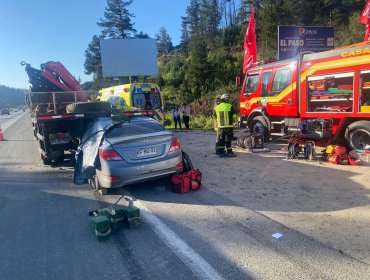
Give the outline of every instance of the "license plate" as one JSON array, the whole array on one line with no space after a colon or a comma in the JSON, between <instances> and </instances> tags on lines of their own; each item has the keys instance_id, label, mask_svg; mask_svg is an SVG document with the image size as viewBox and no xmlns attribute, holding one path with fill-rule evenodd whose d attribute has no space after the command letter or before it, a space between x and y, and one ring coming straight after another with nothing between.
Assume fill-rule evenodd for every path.
<instances>
[{"instance_id":1,"label":"license plate","mask_svg":"<svg viewBox=\"0 0 370 280\"><path fill-rule=\"evenodd\" d=\"M57 139L50 139L50 141L51 145L60 144L65 144L69 143L69 138L61 138Z\"/></svg>"},{"instance_id":2,"label":"license plate","mask_svg":"<svg viewBox=\"0 0 370 280\"><path fill-rule=\"evenodd\" d=\"M137 152L137 157L142 157L151 155L155 155L157 153L156 148L143 148L138 151Z\"/></svg>"}]
</instances>

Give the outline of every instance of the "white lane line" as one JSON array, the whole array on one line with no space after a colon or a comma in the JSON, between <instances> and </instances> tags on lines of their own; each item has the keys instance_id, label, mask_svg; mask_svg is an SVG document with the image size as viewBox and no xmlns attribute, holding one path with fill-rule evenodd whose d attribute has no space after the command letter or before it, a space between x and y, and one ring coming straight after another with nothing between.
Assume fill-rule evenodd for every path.
<instances>
[{"instance_id":1,"label":"white lane line","mask_svg":"<svg viewBox=\"0 0 370 280\"><path fill-rule=\"evenodd\" d=\"M151 225L154 231L159 238L164 241L167 245L195 274L199 279L210 280L223 280L224 278L218 274L216 270L207 262L184 241L174 232L169 228L156 216L142 203L136 199L135 204L140 208L142 217Z\"/></svg>"},{"instance_id":2,"label":"white lane line","mask_svg":"<svg viewBox=\"0 0 370 280\"><path fill-rule=\"evenodd\" d=\"M3 132L4 132L18 120L27 113L25 112L23 112L17 116L15 117L17 118L4 118L2 119L6 121L4 123L0 123L0 127L1 127Z\"/></svg>"}]
</instances>

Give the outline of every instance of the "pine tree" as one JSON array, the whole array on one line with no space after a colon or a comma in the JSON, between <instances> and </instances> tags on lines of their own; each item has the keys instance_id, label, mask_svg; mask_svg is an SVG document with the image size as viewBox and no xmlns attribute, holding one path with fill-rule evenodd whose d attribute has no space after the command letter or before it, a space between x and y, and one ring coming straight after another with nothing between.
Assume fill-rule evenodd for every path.
<instances>
[{"instance_id":1,"label":"pine tree","mask_svg":"<svg viewBox=\"0 0 370 280\"><path fill-rule=\"evenodd\" d=\"M181 17L181 41L180 43L181 49L186 55L187 53L188 47L190 39L189 24L189 19L186 17Z\"/></svg>"},{"instance_id":2,"label":"pine tree","mask_svg":"<svg viewBox=\"0 0 370 280\"><path fill-rule=\"evenodd\" d=\"M84 66L86 74L93 74L93 78L94 82L92 88L99 89L106 85L106 82L103 77L101 59L100 40L107 38L118 39L128 38L131 35L135 35L136 31L133 27L131 20L134 15L130 13L127 8L134 0L125 1L119 0L107 0L107 4L104 15L105 19L102 19L96 24L102 28L102 35L98 36L94 35L85 52L85 59ZM134 37L141 38L149 38L148 34L141 32Z\"/></svg>"},{"instance_id":3,"label":"pine tree","mask_svg":"<svg viewBox=\"0 0 370 280\"><path fill-rule=\"evenodd\" d=\"M150 38L150 37L147 33L143 33L143 31L140 31L140 33L135 34L135 38L142 38L140 39Z\"/></svg>"},{"instance_id":4,"label":"pine tree","mask_svg":"<svg viewBox=\"0 0 370 280\"><path fill-rule=\"evenodd\" d=\"M199 0L191 0L189 5L186 10L190 35L191 36L193 36L201 31L200 28L200 4Z\"/></svg>"},{"instance_id":5,"label":"pine tree","mask_svg":"<svg viewBox=\"0 0 370 280\"><path fill-rule=\"evenodd\" d=\"M189 57L187 65L187 72L185 78L186 82L191 90L194 98L199 97L206 92L209 85L209 79L210 81L209 73L210 67L207 58L207 54L208 52L206 43L201 35L199 33L193 37L191 44L190 43Z\"/></svg>"},{"instance_id":6,"label":"pine tree","mask_svg":"<svg viewBox=\"0 0 370 280\"><path fill-rule=\"evenodd\" d=\"M200 14L201 30L203 30L206 35L208 39L208 41L213 41L214 38L218 31L218 28L220 24L222 16L220 11L220 7L218 1L219 0L202 0L200 3Z\"/></svg>"},{"instance_id":7,"label":"pine tree","mask_svg":"<svg viewBox=\"0 0 370 280\"><path fill-rule=\"evenodd\" d=\"M97 76L102 75L101 58L100 43L100 39L104 38L101 36L94 35L91 42L89 43L88 48L85 52L85 61L84 66L85 70L85 74L89 74L87 75L93 74L96 80Z\"/></svg>"},{"instance_id":8,"label":"pine tree","mask_svg":"<svg viewBox=\"0 0 370 280\"><path fill-rule=\"evenodd\" d=\"M162 26L159 30L159 33L154 36L156 36L158 52L158 56L162 56L163 55L166 57L172 48L173 45L172 44L171 38L168 33L166 29L163 27Z\"/></svg>"},{"instance_id":9,"label":"pine tree","mask_svg":"<svg viewBox=\"0 0 370 280\"><path fill-rule=\"evenodd\" d=\"M134 15L128 12L128 6L132 4L133 0L126 1L118 0L107 0L107 7L105 8L104 19L100 19L100 22L97 23L97 25L103 28L102 33L105 37L117 39L123 39L128 37L136 33L136 31L133 27L131 20L134 16Z\"/></svg>"}]
</instances>

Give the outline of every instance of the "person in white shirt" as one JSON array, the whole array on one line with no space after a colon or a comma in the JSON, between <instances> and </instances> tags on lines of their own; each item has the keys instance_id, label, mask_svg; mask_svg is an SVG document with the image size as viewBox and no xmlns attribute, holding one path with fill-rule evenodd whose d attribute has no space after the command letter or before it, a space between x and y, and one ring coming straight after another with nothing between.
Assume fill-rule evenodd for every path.
<instances>
[{"instance_id":1,"label":"person in white shirt","mask_svg":"<svg viewBox=\"0 0 370 280\"><path fill-rule=\"evenodd\" d=\"M174 109L172 109L172 114L174 121L175 125L175 129L177 129L177 124L179 124L179 128L181 129L181 124L180 113L180 109L178 105L175 105Z\"/></svg>"},{"instance_id":2,"label":"person in white shirt","mask_svg":"<svg viewBox=\"0 0 370 280\"><path fill-rule=\"evenodd\" d=\"M190 112L190 107L185 103L183 103L182 106L181 110L182 114L183 121L185 125L186 129L189 129Z\"/></svg>"}]
</instances>

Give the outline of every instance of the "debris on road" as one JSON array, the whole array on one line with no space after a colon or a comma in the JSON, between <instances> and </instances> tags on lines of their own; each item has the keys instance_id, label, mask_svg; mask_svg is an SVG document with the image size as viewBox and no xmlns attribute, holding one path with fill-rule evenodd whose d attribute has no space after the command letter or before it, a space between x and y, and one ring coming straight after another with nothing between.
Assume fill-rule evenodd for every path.
<instances>
[{"instance_id":1,"label":"debris on road","mask_svg":"<svg viewBox=\"0 0 370 280\"><path fill-rule=\"evenodd\" d=\"M277 239L279 239L283 237L285 235L283 234L278 232L274 234L271 236Z\"/></svg>"}]
</instances>

